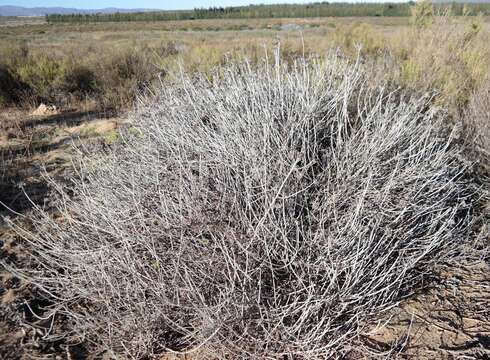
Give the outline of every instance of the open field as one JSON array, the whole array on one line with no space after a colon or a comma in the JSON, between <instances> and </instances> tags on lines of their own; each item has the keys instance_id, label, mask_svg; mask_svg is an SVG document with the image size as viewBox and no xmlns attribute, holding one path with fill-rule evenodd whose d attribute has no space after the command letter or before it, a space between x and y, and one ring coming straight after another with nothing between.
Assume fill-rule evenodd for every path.
<instances>
[{"instance_id":1,"label":"open field","mask_svg":"<svg viewBox=\"0 0 490 360\"><path fill-rule=\"evenodd\" d=\"M490 17L441 17L428 13L411 17L224 19L149 22L45 23L43 19L0 19L0 205L0 347L0 358L145 359L312 358L374 359L389 358L440 359L490 357L490 98Z\"/></svg>"},{"instance_id":2,"label":"open field","mask_svg":"<svg viewBox=\"0 0 490 360\"><path fill-rule=\"evenodd\" d=\"M115 22L154 21L216 19L299 18L330 17L340 18L345 17L410 17L414 8L414 3L408 2L399 2L383 3L369 2L365 3L359 2L355 3L341 2L317 2L302 4L267 4L227 7L196 8L192 10L135 12L129 13L99 14L75 14L59 15L55 14L47 16L47 21L51 23L70 22ZM457 16L478 15L476 14L490 15L490 6L484 2L463 3L453 2L443 2L436 4L430 5L430 11L440 14L447 13Z\"/></svg>"},{"instance_id":3,"label":"open field","mask_svg":"<svg viewBox=\"0 0 490 360\"><path fill-rule=\"evenodd\" d=\"M9 27L15 26L32 25L38 25L45 24L47 20L43 17L14 17L2 16L4 17L0 17L0 27L8 26Z\"/></svg>"},{"instance_id":4,"label":"open field","mask_svg":"<svg viewBox=\"0 0 490 360\"><path fill-rule=\"evenodd\" d=\"M432 29L421 31L410 26L410 18L365 18L252 19L246 20L205 20L158 22L23 25L4 27L0 33L0 76L4 77L0 91L0 103L35 107L41 102L70 107L89 102L98 108L125 109L132 107L135 92L177 68L179 64L189 71L207 71L223 62L227 56L247 58L254 62L279 43L284 56L322 54L336 47L351 57L357 56L356 46L362 44L361 54L369 54L368 60L386 63L384 57L390 57L393 68L385 76L394 76L397 83L420 88L429 86L439 88L451 103L466 101L472 89L477 88L488 72L490 53L487 38L489 31L488 18L452 18L441 21ZM430 61L432 52L438 52L439 61ZM433 42L437 37L441 39L439 43ZM456 85L459 80L465 83Z\"/></svg>"},{"instance_id":5,"label":"open field","mask_svg":"<svg viewBox=\"0 0 490 360\"><path fill-rule=\"evenodd\" d=\"M394 28L401 29L408 25L407 18L383 18L375 22L372 18L358 19L343 18L339 19L267 19L245 20L209 20L143 23L61 24L26 25L7 27L0 34L0 50L3 59L5 79L3 87L11 86L0 91L0 103L11 104L34 107L41 102L53 103L59 106L78 106L82 103L92 102L95 107L125 109L131 108L137 90L169 71L174 71L179 63L190 71L206 71L221 63L227 55L247 57L254 61L280 42L283 53L298 54L302 52L321 54L342 40L343 32L372 25L373 30L388 33Z\"/></svg>"}]
</instances>

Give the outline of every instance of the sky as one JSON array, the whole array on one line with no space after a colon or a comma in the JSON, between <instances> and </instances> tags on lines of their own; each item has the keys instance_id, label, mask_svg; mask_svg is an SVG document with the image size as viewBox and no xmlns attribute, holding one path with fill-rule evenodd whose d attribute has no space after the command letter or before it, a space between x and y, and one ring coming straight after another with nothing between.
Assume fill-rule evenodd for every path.
<instances>
[{"instance_id":1,"label":"sky","mask_svg":"<svg viewBox=\"0 0 490 360\"><path fill-rule=\"evenodd\" d=\"M224 6L246 5L250 4L281 3L302 3L311 2L315 0L262 0L258 1L250 0L0 0L0 5L10 5L28 7L62 7L84 9L97 9L109 7L126 8L144 8L172 10L173 9L191 9L197 7Z\"/></svg>"}]
</instances>

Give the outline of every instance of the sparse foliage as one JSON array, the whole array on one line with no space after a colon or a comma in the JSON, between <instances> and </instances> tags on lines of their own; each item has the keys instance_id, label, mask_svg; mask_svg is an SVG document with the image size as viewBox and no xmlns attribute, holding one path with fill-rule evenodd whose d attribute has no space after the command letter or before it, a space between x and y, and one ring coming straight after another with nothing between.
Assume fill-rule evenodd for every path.
<instances>
[{"instance_id":1,"label":"sparse foliage","mask_svg":"<svg viewBox=\"0 0 490 360\"><path fill-rule=\"evenodd\" d=\"M472 145L473 149L478 153L477 159L481 159L490 171L490 80L486 80L481 87L472 94L467 108L464 115L464 128L467 142Z\"/></svg>"},{"instance_id":2,"label":"sparse foliage","mask_svg":"<svg viewBox=\"0 0 490 360\"><path fill-rule=\"evenodd\" d=\"M431 107L429 98L416 99L370 87L361 66L333 57L326 60L299 61L286 67L277 57L275 67L265 61L255 69L248 64L228 64L211 76L178 74L172 85L160 89L156 100L144 100L140 110L131 116L132 131L121 135L124 140L94 161L82 159L69 190L54 182L58 220L38 208L32 232L16 228L32 247L32 255L39 267L25 275L54 301L51 313L70 317L71 329L65 336L89 339L99 349L139 359L171 351L196 351L208 358L244 357L249 358L339 358L353 350L367 320L411 291L437 264L463 256L476 215L477 197L458 146L444 125L444 113Z\"/></svg>"}]
</instances>

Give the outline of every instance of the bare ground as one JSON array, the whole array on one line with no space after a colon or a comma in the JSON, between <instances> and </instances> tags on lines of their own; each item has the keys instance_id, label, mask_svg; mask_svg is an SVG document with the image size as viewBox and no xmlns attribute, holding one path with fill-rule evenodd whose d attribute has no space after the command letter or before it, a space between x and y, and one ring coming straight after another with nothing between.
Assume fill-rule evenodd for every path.
<instances>
[{"instance_id":1,"label":"bare ground","mask_svg":"<svg viewBox=\"0 0 490 360\"><path fill-rule=\"evenodd\" d=\"M66 111L61 113L43 116L33 116L19 110L10 110L0 113L0 160L5 165L0 168L0 207L0 215L12 217L27 226L21 215L28 212L33 205L49 206L48 188L42 175L45 171L54 177L61 176L70 166L71 146L72 142L106 142L118 135L116 129L121 124L121 120L110 115L93 112ZM49 343L43 342L42 337L52 329L63 326L62 319L41 319L44 312L43 308L49 304L42 296L6 269L0 267L0 359L84 359L87 355L81 346L75 344L65 345L62 340ZM9 263L18 266L30 266L27 251L14 233L8 229L0 216L0 257Z\"/></svg>"},{"instance_id":2,"label":"bare ground","mask_svg":"<svg viewBox=\"0 0 490 360\"><path fill-rule=\"evenodd\" d=\"M424 359L490 359L490 265L482 260L473 264L458 268L446 267L441 270L437 277L437 284L430 284L428 289L402 302L387 315L365 335L365 345L372 350L376 350L380 352L398 349L398 355L395 350L390 356L403 358Z\"/></svg>"}]
</instances>

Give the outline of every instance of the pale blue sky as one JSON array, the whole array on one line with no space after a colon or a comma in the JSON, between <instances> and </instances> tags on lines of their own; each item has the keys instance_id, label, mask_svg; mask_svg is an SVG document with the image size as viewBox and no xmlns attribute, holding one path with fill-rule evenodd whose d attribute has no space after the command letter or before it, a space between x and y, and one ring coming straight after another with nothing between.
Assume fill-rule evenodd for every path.
<instances>
[{"instance_id":1,"label":"pale blue sky","mask_svg":"<svg viewBox=\"0 0 490 360\"><path fill-rule=\"evenodd\" d=\"M275 3L302 3L311 2L315 0L262 0L258 1L250 0L0 0L0 5L10 5L28 7L64 7L86 9L96 9L109 7L126 8L144 8L167 9L189 9L197 7L223 6L246 5L250 4ZM398 0L390 0L394 2L402 2Z\"/></svg>"}]
</instances>

